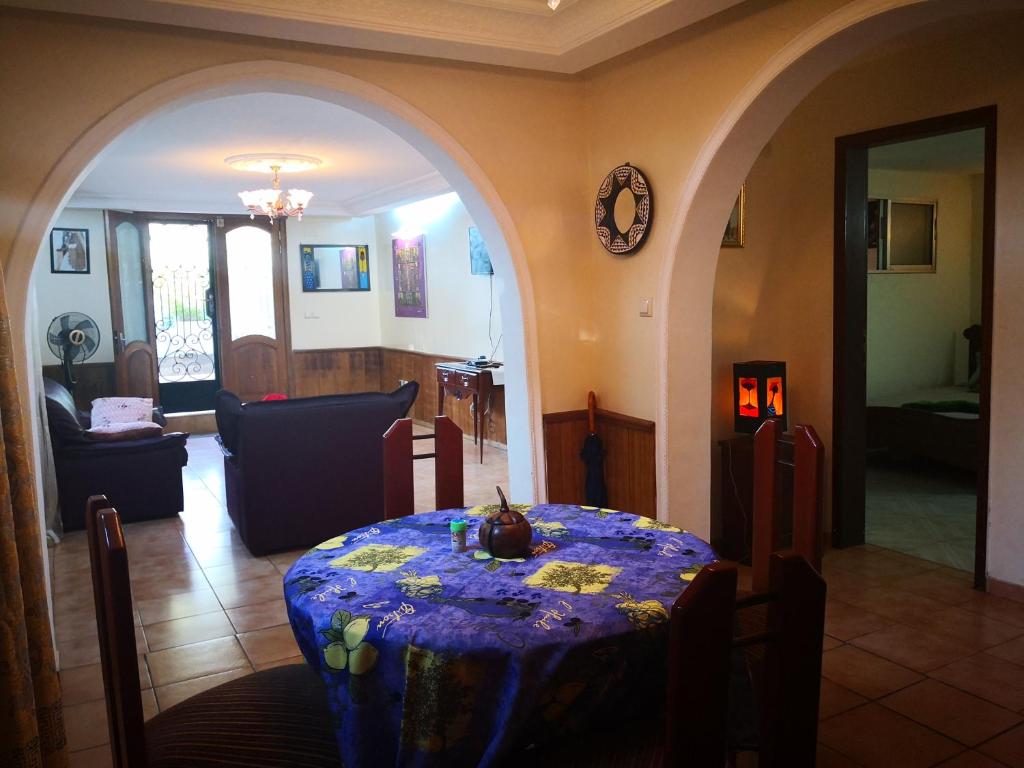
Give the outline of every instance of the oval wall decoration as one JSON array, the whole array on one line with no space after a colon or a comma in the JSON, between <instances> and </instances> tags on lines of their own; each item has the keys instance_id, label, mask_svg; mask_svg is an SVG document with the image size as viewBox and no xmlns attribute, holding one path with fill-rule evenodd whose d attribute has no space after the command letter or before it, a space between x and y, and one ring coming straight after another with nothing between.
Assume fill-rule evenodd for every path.
<instances>
[{"instance_id":1,"label":"oval wall decoration","mask_svg":"<svg viewBox=\"0 0 1024 768\"><path fill-rule=\"evenodd\" d=\"M647 179L640 170L627 163L613 169L605 178L599 188L595 208L595 221L598 238L604 248L612 254L629 255L638 250L646 240L653 219L653 200L650 186ZM632 222L622 231L616 221L616 212L620 196L628 192L633 204Z\"/></svg>"}]
</instances>

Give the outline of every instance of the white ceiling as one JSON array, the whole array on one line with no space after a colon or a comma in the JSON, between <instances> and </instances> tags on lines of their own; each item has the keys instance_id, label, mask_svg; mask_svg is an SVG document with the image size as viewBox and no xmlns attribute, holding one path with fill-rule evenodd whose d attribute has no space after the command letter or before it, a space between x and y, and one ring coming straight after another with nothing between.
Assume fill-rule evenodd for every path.
<instances>
[{"instance_id":1,"label":"white ceiling","mask_svg":"<svg viewBox=\"0 0 1024 768\"><path fill-rule=\"evenodd\" d=\"M140 21L353 48L409 54L568 73L575 73L741 3L745 0L563 0L555 12L542 0L296 0L283 3L272 0L0 0L0 5Z\"/></svg>"},{"instance_id":2,"label":"white ceiling","mask_svg":"<svg viewBox=\"0 0 1024 768\"><path fill-rule=\"evenodd\" d=\"M982 173L984 169L984 129L976 129L871 148L868 154L868 168L958 174L971 174Z\"/></svg>"},{"instance_id":3,"label":"white ceiling","mask_svg":"<svg viewBox=\"0 0 1024 768\"><path fill-rule=\"evenodd\" d=\"M234 154L272 152L313 155L323 160L321 167L300 173L282 174L282 188L302 187L314 192L309 215L361 216L449 190L447 182L422 155L402 139L373 120L339 106L301 96L263 93L222 98L186 106L147 122L111 145L68 203L71 207L205 213L243 213L238 191L271 186L269 175L233 170L223 160Z\"/></svg>"}]
</instances>

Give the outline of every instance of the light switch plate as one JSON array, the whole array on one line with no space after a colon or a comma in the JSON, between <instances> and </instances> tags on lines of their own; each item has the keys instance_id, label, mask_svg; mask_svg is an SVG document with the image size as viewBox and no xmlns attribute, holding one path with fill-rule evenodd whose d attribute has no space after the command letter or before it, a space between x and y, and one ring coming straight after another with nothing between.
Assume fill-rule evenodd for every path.
<instances>
[{"instance_id":1,"label":"light switch plate","mask_svg":"<svg viewBox=\"0 0 1024 768\"><path fill-rule=\"evenodd\" d=\"M648 297L642 297L640 300L640 317L653 317L653 299Z\"/></svg>"}]
</instances>

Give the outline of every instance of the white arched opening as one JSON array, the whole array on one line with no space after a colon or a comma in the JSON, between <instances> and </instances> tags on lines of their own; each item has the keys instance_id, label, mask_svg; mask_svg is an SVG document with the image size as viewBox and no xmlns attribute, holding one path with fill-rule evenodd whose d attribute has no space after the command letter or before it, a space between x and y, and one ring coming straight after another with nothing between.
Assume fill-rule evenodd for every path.
<instances>
[{"instance_id":1,"label":"white arched opening","mask_svg":"<svg viewBox=\"0 0 1024 768\"><path fill-rule=\"evenodd\" d=\"M661 270L658 301L665 309L658 326L658 374L657 413L660 426L656 461L659 519L682 525L704 537L709 534L711 424L706 409L680 407L679 403L712 403L712 322L714 283L723 230L741 184L763 148L789 114L820 83L858 55L904 33L954 16L1024 7L1020 0L998 0L982 3L967 0L856 0L805 30L768 61L733 100L708 137L685 182L680 202L673 214L671 244Z\"/></svg>"},{"instance_id":2,"label":"white arched opening","mask_svg":"<svg viewBox=\"0 0 1024 768\"><path fill-rule=\"evenodd\" d=\"M170 79L139 94L95 124L74 143L48 175L19 226L6 268L11 316L30 320L30 279L39 246L76 188L117 138L161 114L191 103L242 94L266 92L299 95L335 104L366 115L404 139L434 165L459 196L488 244L501 308L506 368L506 408L511 495L517 499L543 501L545 490L536 332L533 293L523 248L506 207L491 182L465 149L434 120L390 92L354 77L321 68L278 61L264 60L215 66ZM31 322L26 322L26 334L15 340L19 358L29 363L20 367L20 382L28 393L33 435L38 435L39 425L34 405L37 400L35 378L26 372L35 369L35 351L26 335Z\"/></svg>"}]
</instances>

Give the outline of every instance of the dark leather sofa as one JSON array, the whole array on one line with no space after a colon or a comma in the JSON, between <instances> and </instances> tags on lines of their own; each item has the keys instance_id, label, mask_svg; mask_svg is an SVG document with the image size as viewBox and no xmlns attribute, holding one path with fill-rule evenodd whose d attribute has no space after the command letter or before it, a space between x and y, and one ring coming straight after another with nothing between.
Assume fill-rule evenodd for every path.
<instances>
[{"instance_id":1,"label":"dark leather sofa","mask_svg":"<svg viewBox=\"0 0 1024 768\"><path fill-rule=\"evenodd\" d=\"M58 488L58 498L64 531L83 529L86 499L92 495L104 493L118 510L124 523L174 516L183 509L182 468L187 464L186 433L173 433L142 439L114 442L94 442L84 433L90 424L88 415L78 410L70 392L58 382L44 378L44 392ZM154 412L154 422L167 424L161 413Z\"/></svg>"},{"instance_id":2,"label":"dark leather sofa","mask_svg":"<svg viewBox=\"0 0 1024 768\"><path fill-rule=\"evenodd\" d=\"M372 392L242 404L235 394L223 390L217 394L215 410L224 463L228 512L243 542L254 555L311 547L342 532L384 519L384 489L382 456L383 434L395 420L406 416L418 393L418 382L410 382L390 393Z\"/></svg>"}]
</instances>

